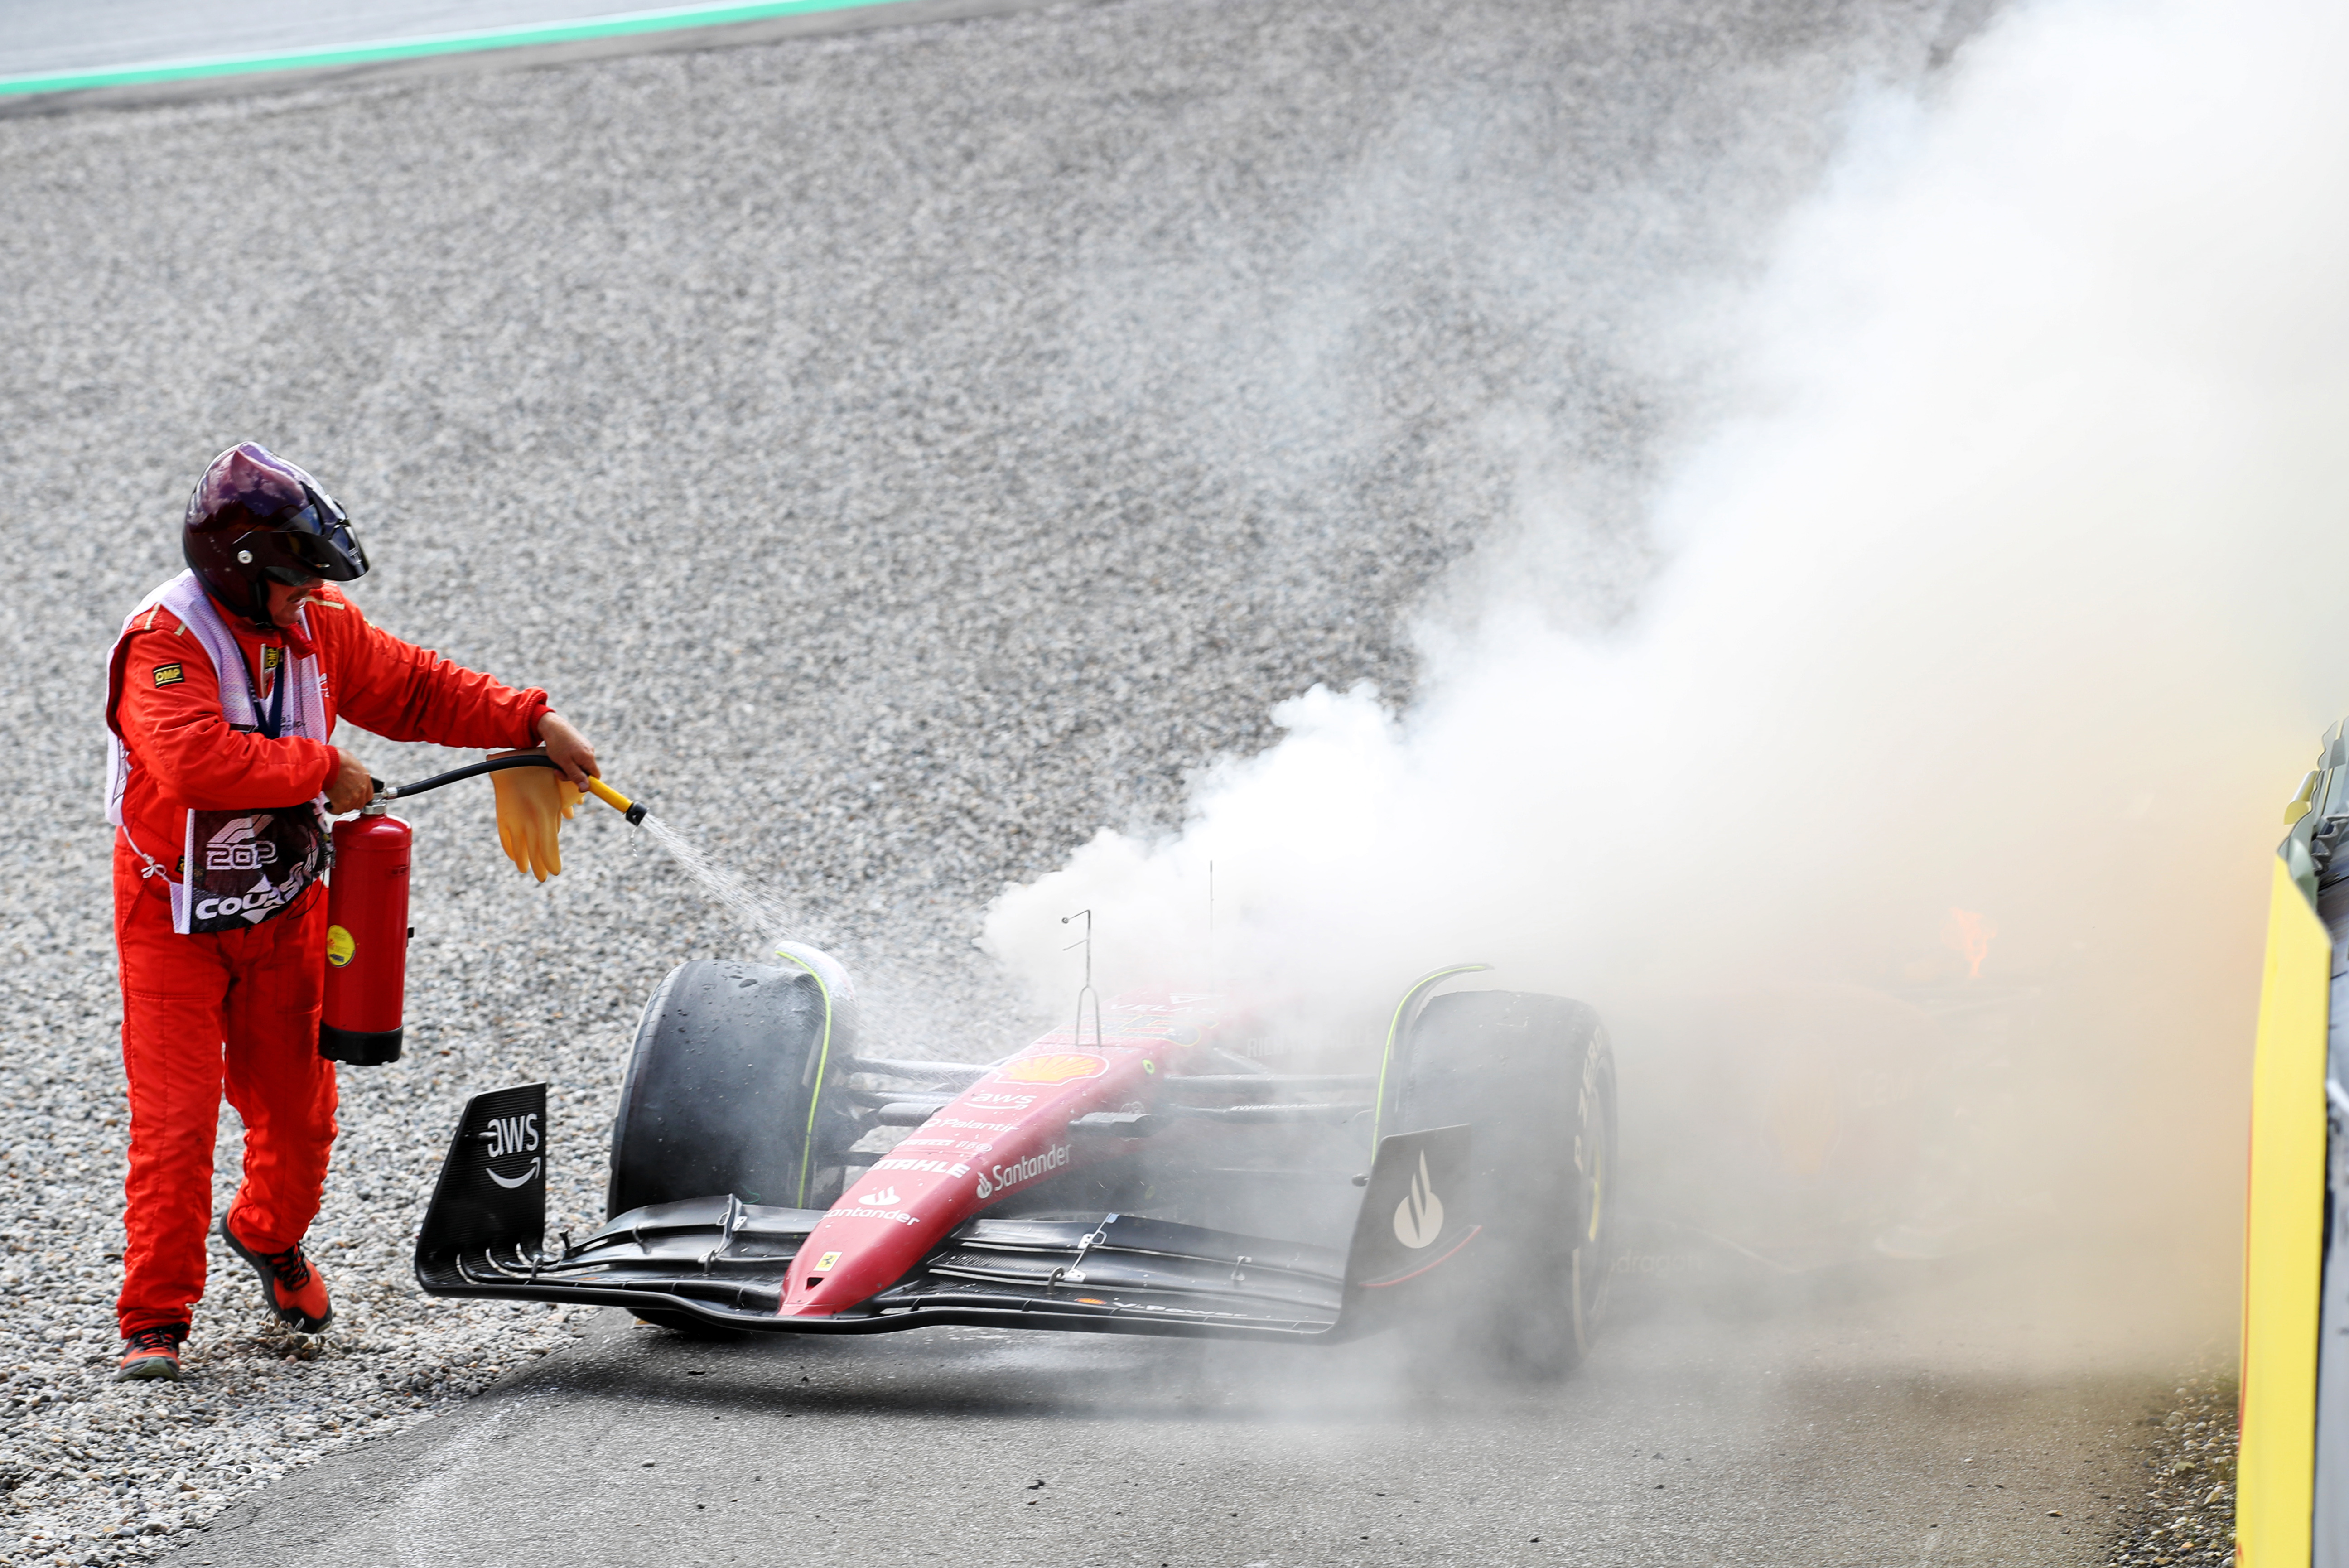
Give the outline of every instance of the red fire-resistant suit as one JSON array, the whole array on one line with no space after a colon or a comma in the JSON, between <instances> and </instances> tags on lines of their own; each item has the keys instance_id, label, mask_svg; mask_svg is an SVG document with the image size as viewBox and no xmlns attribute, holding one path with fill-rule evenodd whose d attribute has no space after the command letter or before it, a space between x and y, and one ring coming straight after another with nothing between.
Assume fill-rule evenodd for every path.
<instances>
[{"instance_id":1,"label":"red fire-resistant suit","mask_svg":"<svg viewBox=\"0 0 2349 1568\"><path fill-rule=\"evenodd\" d=\"M177 935L165 882L118 832L113 875L131 1123L123 1286L117 1306L121 1333L186 1321L203 1291L218 1105L223 1090L246 1126L243 1183L232 1208L233 1229L255 1251L274 1253L300 1241L320 1205L337 1098L333 1066L316 1053L325 969L326 888L311 885L287 911L246 929ZM323 741L233 731L223 716L213 670L202 648L167 608L141 614L115 662L106 716L130 757L122 810L128 836L178 878L186 811L285 808L317 797L336 771L336 750ZM515 691L383 632L332 587L321 587L305 613L309 632L257 633L235 615L225 615L264 702L282 663L316 649L330 734L336 716L390 739L490 749L530 747L548 704L542 690Z\"/></svg>"}]
</instances>

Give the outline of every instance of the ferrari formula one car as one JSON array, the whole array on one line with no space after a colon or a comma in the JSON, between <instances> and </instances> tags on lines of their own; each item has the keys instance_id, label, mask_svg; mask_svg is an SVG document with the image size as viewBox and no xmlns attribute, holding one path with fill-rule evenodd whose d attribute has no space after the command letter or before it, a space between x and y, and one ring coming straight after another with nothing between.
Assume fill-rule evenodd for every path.
<instances>
[{"instance_id":1,"label":"ferrari formula one car","mask_svg":"<svg viewBox=\"0 0 2349 1568\"><path fill-rule=\"evenodd\" d=\"M545 1085L476 1096L464 1112L418 1240L415 1272L429 1294L605 1303L679 1332L872 1333L948 1324L1326 1343L1421 1314L1448 1318L1465 1343L1516 1369L1561 1372L1583 1356L1609 1281L1616 1073L1604 1029L1587 1005L1542 994L1439 988L1484 966L1456 966L1416 981L1392 1012L1381 1052L1359 1074L1279 1074L1249 1051L1261 1025L1225 998L1166 991L1129 994L988 1065L860 1056L836 969L696 960L672 971L645 1008L612 1130L606 1223L582 1240L545 1238Z\"/></svg>"}]
</instances>

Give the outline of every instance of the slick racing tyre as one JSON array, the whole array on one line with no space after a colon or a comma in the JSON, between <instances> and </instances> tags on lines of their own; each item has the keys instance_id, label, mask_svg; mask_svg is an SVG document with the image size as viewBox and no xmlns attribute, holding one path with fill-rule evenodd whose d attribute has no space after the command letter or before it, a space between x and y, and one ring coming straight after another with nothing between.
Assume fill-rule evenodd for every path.
<instances>
[{"instance_id":1,"label":"slick racing tyre","mask_svg":"<svg viewBox=\"0 0 2349 1568\"><path fill-rule=\"evenodd\" d=\"M1588 1353L1605 1300L1614 1241L1612 1191L1616 1154L1616 1084L1612 1053L1597 1013L1584 1003L1547 995L1489 991L1441 994L1429 1002L1412 1030L1399 1107L1402 1129L1470 1124L1473 1201L1480 1223L1478 1287L1463 1298L1455 1325L1462 1344L1506 1374L1558 1376L1573 1369Z\"/></svg>"},{"instance_id":2,"label":"slick racing tyre","mask_svg":"<svg viewBox=\"0 0 2349 1568\"><path fill-rule=\"evenodd\" d=\"M825 1077L838 1078L851 1049L845 1023L815 977L802 970L703 960L681 964L664 980L643 1011L613 1130L606 1218L646 1205L730 1193L747 1203L793 1208L827 1206L838 1193L841 1151L854 1134L844 1106L827 1103Z\"/></svg>"}]
</instances>

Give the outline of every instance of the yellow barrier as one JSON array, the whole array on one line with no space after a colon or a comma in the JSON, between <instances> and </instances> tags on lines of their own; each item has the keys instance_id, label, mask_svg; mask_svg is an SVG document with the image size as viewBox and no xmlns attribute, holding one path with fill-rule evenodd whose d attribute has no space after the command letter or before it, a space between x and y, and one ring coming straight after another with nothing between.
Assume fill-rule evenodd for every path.
<instances>
[{"instance_id":1,"label":"yellow barrier","mask_svg":"<svg viewBox=\"0 0 2349 1568\"><path fill-rule=\"evenodd\" d=\"M2323 1256L2328 1122L2325 1091L2331 946L2327 932L2293 871L2290 843L2275 862L2253 1075L2244 1293L2240 1435L2236 1520L2237 1561L2246 1568L2307 1568L2312 1560L2319 1314Z\"/></svg>"}]
</instances>

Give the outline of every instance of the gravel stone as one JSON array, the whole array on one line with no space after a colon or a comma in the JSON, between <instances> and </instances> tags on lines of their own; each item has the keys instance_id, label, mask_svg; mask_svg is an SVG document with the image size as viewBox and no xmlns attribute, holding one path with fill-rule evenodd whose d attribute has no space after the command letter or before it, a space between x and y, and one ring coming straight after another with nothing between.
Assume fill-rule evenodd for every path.
<instances>
[{"instance_id":1,"label":"gravel stone","mask_svg":"<svg viewBox=\"0 0 2349 1568\"><path fill-rule=\"evenodd\" d=\"M614 814L593 808L567 831L565 875L542 888L500 857L485 784L419 799L406 1060L343 1075L342 1135L312 1248L336 1294L336 1328L315 1342L268 1328L249 1274L220 1247L181 1385L110 1385L124 1136L101 785L101 656L128 607L178 566L174 531L189 484L214 451L257 438L308 466L347 505L378 567L356 595L390 629L512 680L543 684L599 744L608 774L861 973L872 1034L889 1051L984 1058L1041 1028L971 947L980 909L1004 884L1052 867L1096 828L1172 824L1191 772L1267 743L1270 707L1317 682L1411 691L1410 613L1505 530L1529 466L1589 519L1578 579L1619 607L1650 564L1635 507L1659 444L1691 413L1682 320L1759 257L1771 219L1817 169L1857 83L1916 79L1951 43L1942 4L1757 3L1125 3L783 44L0 120L0 471L7 488L0 795L11 804L0 1154L0 1558L103 1563L164 1548L233 1499L324 1453L416 1422L579 1332L564 1311L423 1301L407 1272L414 1228L464 1096L519 1081L551 1082L551 1218L577 1227L600 1219L604 1136L637 1007L672 963L754 950L747 933ZM417 778L456 757L346 734L383 778ZM233 1189L234 1117L223 1109L216 1201Z\"/></svg>"},{"instance_id":2,"label":"gravel stone","mask_svg":"<svg viewBox=\"0 0 2349 1568\"><path fill-rule=\"evenodd\" d=\"M2147 1420L2151 1430L2142 1457L2147 1490L2119 1514L2109 1560L2115 1568L2146 1568L2232 1562L2239 1426L2240 1391L2232 1366L2190 1375L2176 1389L2173 1407Z\"/></svg>"}]
</instances>

